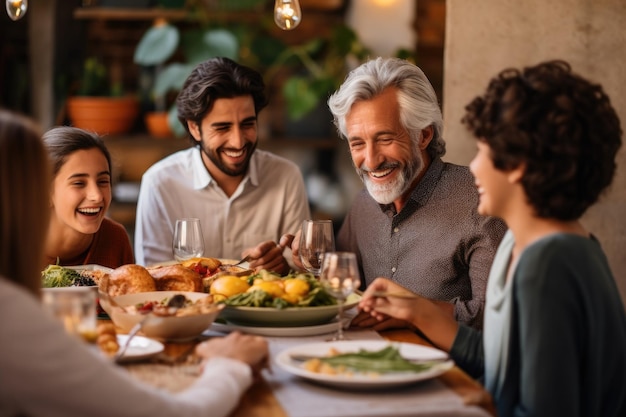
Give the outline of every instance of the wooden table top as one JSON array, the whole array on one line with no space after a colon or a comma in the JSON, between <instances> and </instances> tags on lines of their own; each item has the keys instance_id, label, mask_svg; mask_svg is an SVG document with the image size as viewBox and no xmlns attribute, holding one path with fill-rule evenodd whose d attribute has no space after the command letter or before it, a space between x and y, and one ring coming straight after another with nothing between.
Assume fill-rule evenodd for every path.
<instances>
[{"instance_id":1,"label":"wooden table top","mask_svg":"<svg viewBox=\"0 0 626 417\"><path fill-rule=\"evenodd\" d=\"M264 417L269 415L275 417L288 417L266 382L262 380L255 383L243 396L238 406L231 415L231 417ZM491 396L478 381L473 379L458 367L454 367L437 378L459 395L466 404L479 406L487 411L490 415L497 416ZM404 329L388 330L380 332L381 336L388 340L431 346L430 344L412 331ZM164 353L173 358L189 352L193 347L194 343L166 343Z\"/></svg>"}]
</instances>

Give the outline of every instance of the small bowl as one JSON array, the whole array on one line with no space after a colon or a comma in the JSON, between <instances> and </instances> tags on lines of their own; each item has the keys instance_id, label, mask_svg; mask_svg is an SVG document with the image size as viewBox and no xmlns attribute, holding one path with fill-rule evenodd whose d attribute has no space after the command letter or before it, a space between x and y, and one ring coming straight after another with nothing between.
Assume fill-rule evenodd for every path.
<instances>
[{"instance_id":1,"label":"small bowl","mask_svg":"<svg viewBox=\"0 0 626 417\"><path fill-rule=\"evenodd\" d=\"M170 340L181 341L194 339L208 329L223 308L222 304L215 304L213 309L206 313L184 316L170 316L162 317L151 314L144 324L140 333L147 337L162 340ZM113 297L116 302L123 307L127 307L151 301L159 301L182 293L188 300L195 301L208 297L209 294L197 292L169 291L155 291L122 295ZM122 332L129 332L135 324L139 323L147 316L139 313L127 313L119 308L113 307L103 298L100 304L109 315L116 326L120 328Z\"/></svg>"}]
</instances>

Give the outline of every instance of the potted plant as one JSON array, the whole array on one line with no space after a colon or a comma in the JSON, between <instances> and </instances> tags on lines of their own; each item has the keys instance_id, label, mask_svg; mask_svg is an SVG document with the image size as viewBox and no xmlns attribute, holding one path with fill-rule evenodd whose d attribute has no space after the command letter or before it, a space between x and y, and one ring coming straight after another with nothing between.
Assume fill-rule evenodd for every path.
<instances>
[{"instance_id":1,"label":"potted plant","mask_svg":"<svg viewBox=\"0 0 626 417\"><path fill-rule=\"evenodd\" d=\"M311 136L322 136L327 135L331 127L329 115L325 103L331 93L335 91L343 81L350 67L357 65L369 56L370 52L359 40L357 35L348 25L341 25L336 27L328 39L314 39L306 43L287 47L278 57L266 73L266 78L271 79L280 68L288 67L290 74L283 80L282 91L286 106L286 135ZM311 120L312 115L328 118L328 123Z\"/></svg>"},{"instance_id":2,"label":"potted plant","mask_svg":"<svg viewBox=\"0 0 626 417\"><path fill-rule=\"evenodd\" d=\"M162 19L158 19L152 27L143 35L138 44L134 56L134 62L146 68L155 68L155 75L151 93L155 111L146 114L146 119L159 118L166 119L169 127L176 136L182 136L186 132L177 117L177 110L172 98L182 87L186 79L196 65L212 57L221 56L237 59L239 48L238 40L234 34L227 30L218 28L201 28L191 29L183 33L175 26ZM182 61L169 61L179 49L182 49Z\"/></svg>"},{"instance_id":3,"label":"potted plant","mask_svg":"<svg viewBox=\"0 0 626 417\"><path fill-rule=\"evenodd\" d=\"M120 82L110 82L108 69L96 58L90 57L84 61L82 76L77 91L67 99L67 111L69 119L73 126L95 132L101 135L110 134L119 134L128 132L132 127L139 111L139 100L133 95L124 95Z\"/></svg>"}]
</instances>

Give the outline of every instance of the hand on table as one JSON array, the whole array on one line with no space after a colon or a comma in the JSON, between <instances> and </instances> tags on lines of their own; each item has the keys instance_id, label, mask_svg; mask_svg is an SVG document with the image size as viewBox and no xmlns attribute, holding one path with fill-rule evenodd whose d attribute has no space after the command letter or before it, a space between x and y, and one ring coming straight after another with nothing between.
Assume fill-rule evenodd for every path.
<instances>
[{"instance_id":1,"label":"hand on table","mask_svg":"<svg viewBox=\"0 0 626 417\"><path fill-rule=\"evenodd\" d=\"M250 255L252 259L249 263L250 268L258 272L259 270L264 269L278 273L283 275L289 272L291 268L289 264L283 255L283 252L286 247L290 246L292 237L291 235L285 235L281 237L279 244L273 241L265 241L254 247L243 252L242 256Z\"/></svg>"},{"instance_id":2,"label":"hand on table","mask_svg":"<svg viewBox=\"0 0 626 417\"><path fill-rule=\"evenodd\" d=\"M377 331L397 329L415 328L411 324L406 321L387 316L385 316L379 319L371 315L369 312L359 311L355 317L351 320L350 327L353 328L365 328Z\"/></svg>"},{"instance_id":3,"label":"hand on table","mask_svg":"<svg viewBox=\"0 0 626 417\"><path fill-rule=\"evenodd\" d=\"M359 303L360 315L370 314L371 318L362 317L358 320L359 316L355 317L354 324L364 327L372 322L372 318L379 322L388 321L394 319L405 322L405 328L408 322L412 324L417 313L418 306L417 304L421 298L403 287L386 278L378 278L368 286ZM390 296L386 297L376 296L375 293L400 294L405 294L413 298L406 298ZM391 327L383 327L386 329Z\"/></svg>"},{"instance_id":4,"label":"hand on table","mask_svg":"<svg viewBox=\"0 0 626 417\"><path fill-rule=\"evenodd\" d=\"M268 343L262 336L246 335L237 332L233 332L224 337L213 338L207 341L201 343L196 346L195 353L205 361L211 358L220 357L224 357L234 359L242 362L250 366L255 374L268 365Z\"/></svg>"}]
</instances>

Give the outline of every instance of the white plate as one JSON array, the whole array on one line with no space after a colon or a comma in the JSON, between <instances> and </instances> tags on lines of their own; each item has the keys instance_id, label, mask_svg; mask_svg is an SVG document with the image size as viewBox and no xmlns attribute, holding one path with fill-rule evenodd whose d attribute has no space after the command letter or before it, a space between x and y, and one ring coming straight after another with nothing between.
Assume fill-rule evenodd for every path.
<instances>
[{"instance_id":1,"label":"white plate","mask_svg":"<svg viewBox=\"0 0 626 417\"><path fill-rule=\"evenodd\" d=\"M134 361L151 357L163 351L165 346L161 343L155 340L140 336L135 336L131 341L127 349L121 359L121 361ZM126 342L128 335L117 335L118 345L119 343L120 349Z\"/></svg>"},{"instance_id":2,"label":"white plate","mask_svg":"<svg viewBox=\"0 0 626 417\"><path fill-rule=\"evenodd\" d=\"M318 325L295 327L258 327L239 325L231 323L221 323L215 322L211 325L210 330L225 333L223 332L239 331L243 333L272 337L296 337L320 335L335 332L339 327L336 319L328 323Z\"/></svg>"},{"instance_id":3,"label":"white plate","mask_svg":"<svg viewBox=\"0 0 626 417\"><path fill-rule=\"evenodd\" d=\"M341 388L358 389L371 389L386 388L409 384L433 378L445 372L453 367L453 361L449 360L438 364L422 372L409 372L380 374L375 376L356 373L349 375L331 375L312 372L303 368L303 363L291 359L291 355L295 354L320 356L325 354L332 348L342 353L355 352L361 349L372 351L380 350L391 344L398 347L402 356L408 359L428 360L445 358L447 355L441 350L415 344L384 341L356 340L354 341L344 341L317 343L294 346L279 353L276 358L277 364L286 371L294 375L322 384Z\"/></svg>"}]
</instances>

